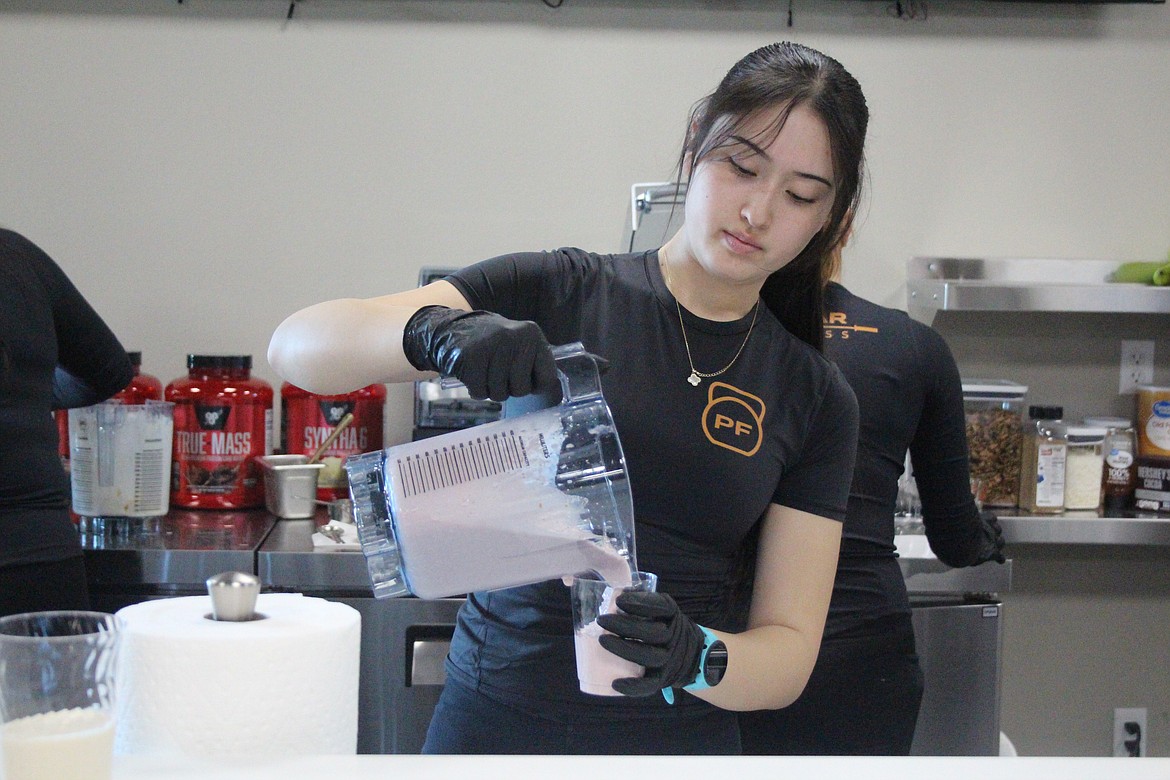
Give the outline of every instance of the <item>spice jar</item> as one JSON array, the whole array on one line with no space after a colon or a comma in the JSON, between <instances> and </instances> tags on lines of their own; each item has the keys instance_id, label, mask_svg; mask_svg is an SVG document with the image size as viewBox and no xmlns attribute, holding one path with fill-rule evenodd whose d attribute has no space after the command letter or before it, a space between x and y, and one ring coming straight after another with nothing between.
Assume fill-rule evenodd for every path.
<instances>
[{"instance_id":1,"label":"spice jar","mask_svg":"<svg viewBox=\"0 0 1170 780\"><path fill-rule=\"evenodd\" d=\"M971 477L982 481L984 506L1015 506L1018 500L1023 434L1023 410L1027 386L1000 379L970 379L962 382Z\"/></svg>"},{"instance_id":2,"label":"spice jar","mask_svg":"<svg viewBox=\"0 0 1170 780\"><path fill-rule=\"evenodd\" d=\"M1106 514L1117 514L1132 507L1137 479L1136 468L1137 446L1135 429L1130 419L1115 417L1085 417L1084 426L1106 428L1106 433L1103 445L1104 462L1102 484L1102 508Z\"/></svg>"},{"instance_id":3,"label":"spice jar","mask_svg":"<svg viewBox=\"0 0 1170 780\"><path fill-rule=\"evenodd\" d=\"M1103 446L1106 429L1101 427L1071 426L1067 429L1067 451L1065 475L1065 510L1095 510L1101 505L1102 477L1104 465Z\"/></svg>"},{"instance_id":4,"label":"spice jar","mask_svg":"<svg viewBox=\"0 0 1170 780\"><path fill-rule=\"evenodd\" d=\"M1026 427L1022 448L1019 507L1032 513L1051 514L1062 512L1064 508L1066 446L1066 427L1062 421L1063 408L1059 406L1029 406L1030 423Z\"/></svg>"}]
</instances>

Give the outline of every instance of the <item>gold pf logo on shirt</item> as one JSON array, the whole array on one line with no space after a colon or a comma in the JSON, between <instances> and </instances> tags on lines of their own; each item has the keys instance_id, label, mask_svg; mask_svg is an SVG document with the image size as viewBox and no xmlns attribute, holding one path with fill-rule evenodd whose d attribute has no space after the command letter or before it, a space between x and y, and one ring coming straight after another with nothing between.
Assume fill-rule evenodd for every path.
<instances>
[{"instance_id":1,"label":"gold pf logo on shirt","mask_svg":"<svg viewBox=\"0 0 1170 780\"><path fill-rule=\"evenodd\" d=\"M708 389L708 401L703 413L702 424L704 433L711 443L749 457L755 454L762 444L762 429L766 408L762 399L723 382L713 382Z\"/></svg>"}]
</instances>

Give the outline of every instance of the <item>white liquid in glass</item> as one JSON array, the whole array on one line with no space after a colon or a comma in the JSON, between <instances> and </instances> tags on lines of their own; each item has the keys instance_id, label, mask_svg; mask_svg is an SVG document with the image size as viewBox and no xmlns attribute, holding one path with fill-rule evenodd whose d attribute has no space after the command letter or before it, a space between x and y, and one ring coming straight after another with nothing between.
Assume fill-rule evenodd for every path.
<instances>
[{"instance_id":1,"label":"white liquid in glass","mask_svg":"<svg viewBox=\"0 0 1170 780\"><path fill-rule=\"evenodd\" d=\"M611 687L614 680L624 678L645 676L645 668L617 656L602 647L599 642L599 636L608 633L594 621L575 631L576 666L580 690L588 694L608 696L616 696L621 695Z\"/></svg>"},{"instance_id":2,"label":"white liquid in glass","mask_svg":"<svg viewBox=\"0 0 1170 780\"><path fill-rule=\"evenodd\" d=\"M5 780L109 780L111 773L114 731L114 719L108 711L93 709L69 709L19 718L0 727L0 738Z\"/></svg>"}]
</instances>

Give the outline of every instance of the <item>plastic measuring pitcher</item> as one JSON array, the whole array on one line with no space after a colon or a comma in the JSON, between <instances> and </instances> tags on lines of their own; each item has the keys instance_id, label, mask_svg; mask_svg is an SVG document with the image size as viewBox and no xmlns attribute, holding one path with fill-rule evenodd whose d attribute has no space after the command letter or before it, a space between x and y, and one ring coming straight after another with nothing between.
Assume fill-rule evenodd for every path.
<instances>
[{"instance_id":1,"label":"plastic measuring pitcher","mask_svg":"<svg viewBox=\"0 0 1170 780\"><path fill-rule=\"evenodd\" d=\"M69 428L72 504L74 511L84 518L146 518L167 515L169 508L174 403L149 400L142 404L124 404L114 401L68 410Z\"/></svg>"},{"instance_id":2,"label":"plastic measuring pitcher","mask_svg":"<svg viewBox=\"0 0 1170 780\"><path fill-rule=\"evenodd\" d=\"M553 348L564 397L560 405L349 458L346 464L358 532L376 598L413 594L427 599L534 583L591 571L616 584L627 584L636 568L632 502L623 453L610 411L601 392L597 360L577 342Z\"/></svg>"}]
</instances>

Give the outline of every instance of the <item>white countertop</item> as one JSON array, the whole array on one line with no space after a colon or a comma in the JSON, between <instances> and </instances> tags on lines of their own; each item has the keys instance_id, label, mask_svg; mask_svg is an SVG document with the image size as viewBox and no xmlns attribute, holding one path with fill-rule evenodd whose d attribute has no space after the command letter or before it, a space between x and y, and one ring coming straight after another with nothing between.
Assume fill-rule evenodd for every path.
<instances>
[{"instance_id":1,"label":"white countertop","mask_svg":"<svg viewBox=\"0 0 1170 780\"><path fill-rule=\"evenodd\" d=\"M1170 758L988 758L772 757L443 756L390 755L365 755L357 756L306 756L267 760L225 760L221 762L139 756L116 756L112 780L353 780L392 780L396 778L424 778L428 780L518 780L543 776L566 780L597 780L602 777L636 777L640 780L707 780L728 775L725 764L733 763L736 780L809 777L819 780L939 780L1070 780L1167 780L1170 776Z\"/></svg>"}]
</instances>

